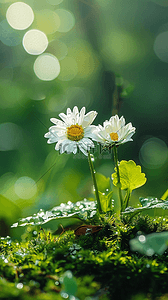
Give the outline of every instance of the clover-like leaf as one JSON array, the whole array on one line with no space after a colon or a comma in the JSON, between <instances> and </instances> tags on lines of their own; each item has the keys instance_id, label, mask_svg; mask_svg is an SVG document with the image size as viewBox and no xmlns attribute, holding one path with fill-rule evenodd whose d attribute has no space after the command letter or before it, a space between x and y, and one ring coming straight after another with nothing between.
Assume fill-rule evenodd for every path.
<instances>
[{"instance_id":1,"label":"clover-like leaf","mask_svg":"<svg viewBox=\"0 0 168 300\"><path fill-rule=\"evenodd\" d=\"M123 190L128 189L131 191L136 188L140 187L145 184L146 180L147 180L144 173L141 173L141 166L134 164L136 163L132 160L128 161L122 160L120 163L119 168L121 185L121 189ZM115 173L112 174L112 177L113 183L116 187L118 183L117 173L115 167Z\"/></svg>"}]
</instances>

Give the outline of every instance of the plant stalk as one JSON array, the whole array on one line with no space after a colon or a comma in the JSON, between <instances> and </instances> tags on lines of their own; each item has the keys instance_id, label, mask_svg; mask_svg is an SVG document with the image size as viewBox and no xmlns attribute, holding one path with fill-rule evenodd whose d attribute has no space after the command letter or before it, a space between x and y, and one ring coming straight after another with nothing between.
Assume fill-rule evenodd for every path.
<instances>
[{"instance_id":1,"label":"plant stalk","mask_svg":"<svg viewBox=\"0 0 168 300\"><path fill-rule=\"evenodd\" d=\"M121 208L121 212L123 209L123 201L121 189L120 175L119 170L119 164L118 159L117 148L115 144L114 144L113 148L114 160L116 168L117 173L117 177L118 183L117 185L119 193L120 202Z\"/></svg>"},{"instance_id":2,"label":"plant stalk","mask_svg":"<svg viewBox=\"0 0 168 300\"><path fill-rule=\"evenodd\" d=\"M95 170L94 169L93 162L91 156L90 151L88 151L88 160L91 173L92 178L95 191L95 195L97 202L97 206L99 214L100 213L102 212L101 207L99 195L97 183L95 174L96 174Z\"/></svg>"}]
</instances>

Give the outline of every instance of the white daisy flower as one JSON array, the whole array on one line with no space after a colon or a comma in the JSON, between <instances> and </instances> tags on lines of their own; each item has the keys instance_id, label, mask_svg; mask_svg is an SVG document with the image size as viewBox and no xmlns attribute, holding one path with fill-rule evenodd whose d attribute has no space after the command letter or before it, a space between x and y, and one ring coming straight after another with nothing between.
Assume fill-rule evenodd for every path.
<instances>
[{"instance_id":1,"label":"white daisy flower","mask_svg":"<svg viewBox=\"0 0 168 300\"><path fill-rule=\"evenodd\" d=\"M103 124L103 126L100 125L96 126L96 130L94 131L92 135L92 139L108 147L113 145L114 144L118 145L121 144L128 142L128 141L132 141L132 136L135 132L136 128L132 126L132 123L127 123L129 124L125 125L125 120L123 116L119 119L118 115L117 115L110 117L109 122L107 119Z\"/></svg>"},{"instance_id":2,"label":"white daisy flower","mask_svg":"<svg viewBox=\"0 0 168 300\"><path fill-rule=\"evenodd\" d=\"M90 111L85 116L85 106L79 111L77 106L75 106L72 112L70 108L67 108L67 114L61 113L60 112L59 116L62 120L57 119L55 118L51 118L50 121L56 125L50 127L48 132L43 136L48 139L47 143L51 144L56 142L55 150L60 150L60 154L67 152L68 154L73 152L75 155L77 152L77 146L86 156L88 155L87 151L94 147L94 142L89 138L92 138L92 132L96 129L96 125L91 125L97 115L97 111Z\"/></svg>"}]
</instances>

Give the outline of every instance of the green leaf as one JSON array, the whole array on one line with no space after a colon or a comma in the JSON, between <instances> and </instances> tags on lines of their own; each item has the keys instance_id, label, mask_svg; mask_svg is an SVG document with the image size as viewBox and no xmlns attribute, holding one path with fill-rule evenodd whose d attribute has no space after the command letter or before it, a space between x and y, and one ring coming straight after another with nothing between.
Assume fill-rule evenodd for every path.
<instances>
[{"instance_id":1,"label":"green leaf","mask_svg":"<svg viewBox=\"0 0 168 300\"><path fill-rule=\"evenodd\" d=\"M140 235L137 237L131 240L130 241L130 247L132 251L137 251L141 253L146 255L151 256L156 253L157 254L162 255L165 251L167 249L168 241L168 231L164 232L156 233L154 233L146 235Z\"/></svg>"},{"instance_id":2,"label":"green leaf","mask_svg":"<svg viewBox=\"0 0 168 300\"><path fill-rule=\"evenodd\" d=\"M156 199L158 198L150 197L146 198L140 197L139 200L143 208L144 207L150 207L159 203L165 203L165 201L161 200Z\"/></svg>"},{"instance_id":3,"label":"green leaf","mask_svg":"<svg viewBox=\"0 0 168 300\"><path fill-rule=\"evenodd\" d=\"M28 217L20 219L17 223L14 223L11 227L25 226L28 225L41 225L46 223L52 220L67 218L74 217L82 220L85 221L89 219L92 219L96 213L97 209L96 201L89 201L86 199L82 200L84 201L79 201L75 203L70 202L69 200L67 204L63 203L59 204L61 205L55 207L48 211L43 211L41 208L38 213Z\"/></svg>"},{"instance_id":4,"label":"green leaf","mask_svg":"<svg viewBox=\"0 0 168 300\"><path fill-rule=\"evenodd\" d=\"M11 223L11 221L15 221L17 217L18 218L19 218L21 214L21 211L19 207L14 203L5 197L1 195L0 196L0 218L4 218L10 221Z\"/></svg>"},{"instance_id":5,"label":"green leaf","mask_svg":"<svg viewBox=\"0 0 168 300\"><path fill-rule=\"evenodd\" d=\"M97 182L98 188L98 190L102 193L103 193L107 190L110 190L111 189L110 184L110 180L109 176L108 178L102 174L101 173L96 173L96 175L95 173Z\"/></svg>"},{"instance_id":6,"label":"green leaf","mask_svg":"<svg viewBox=\"0 0 168 300\"><path fill-rule=\"evenodd\" d=\"M163 214L163 210L168 210L168 201L160 200L159 200L156 198L148 197L150 198L144 198L140 197L139 200L142 206L140 207L135 208L131 207L127 207L123 213L125 215L129 215L133 217L134 216L138 213L145 211L145 213L150 213L151 210L154 210L155 214L155 215L160 216L164 215Z\"/></svg>"},{"instance_id":7,"label":"green leaf","mask_svg":"<svg viewBox=\"0 0 168 300\"><path fill-rule=\"evenodd\" d=\"M109 211L112 211L113 206L112 199L112 192L113 194L112 190L108 195L104 195L106 194L104 193L99 192L100 202L102 211L105 213Z\"/></svg>"},{"instance_id":8,"label":"green leaf","mask_svg":"<svg viewBox=\"0 0 168 300\"><path fill-rule=\"evenodd\" d=\"M145 184L146 180L145 175L144 173L141 173L141 166L135 164L135 162L131 160L129 161L122 160L120 163L119 168L121 185L121 189L123 190L128 189L131 191L136 188L140 187ZM112 177L113 183L116 187L118 182L116 168L115 169L115 173L112 174Z\"/></svg>"},{"instance_id":9,"label":"green leaf","mask_svg":"<svg viewBox=\"0 0 168 300\"><path fill-rule=\"evenodd\" d=\"M65 272L61 278L61 280L63 283L63 289L62 293L64 293L64 292L68 294L69 295L73 295L74 297L77 291L77 284L75 279L72 274L72 272L68 270L68 271Z\"/></svg>"},{"instance_id":10,"label":"green leaf","mask_svg":"<svg viewBox=\"0 0 168 300\"><path fill-rule=\"evenodd\" d=\"M168 200L168 188L162 196L161 199L164 200Z\"/></svg>"},{"instance_id":11,"label":"green leaf","mask_svg":"<svg viewBox=\"0 0 168 300\"><path fill-rule=\"evenodd\" d=\"M115 74L115 82L116 86L122 87L124 82L123 77L121 75L117 74Z\"/></svg>"},{"instance_id":12,"label":"green leaf","mask_svg":"<svg viewBox=\"0 0 168 300\"><path fill-rule=\"evenodd\" d=\"M129 97L132 92L133 92L134 88L134 86L130 84L129 83L127 87L124 87L123 85L123 89L121 93L121 97L126 98L124 97Z\"/></svg>"}]
</instances>

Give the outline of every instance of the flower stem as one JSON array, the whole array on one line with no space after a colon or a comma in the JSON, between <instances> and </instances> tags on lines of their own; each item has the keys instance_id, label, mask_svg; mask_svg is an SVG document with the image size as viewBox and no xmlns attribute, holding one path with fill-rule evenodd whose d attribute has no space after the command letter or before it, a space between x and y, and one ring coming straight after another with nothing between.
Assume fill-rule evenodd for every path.
<instances>
[{"instance_id":1,"label":"flower stem","mask_svg":"<svg viewBox=\"0 0 168 300\"><path fill-rule=\"evenodd\" d=\"M99 195L97 183L95 174L97 173L95 172L92 159L93 155L92 154L92 158L89 150L88 152L88 160L91 173L92 178L95 191L96 201L97 199L97 204L98 212L101 213L102 211L101 212L101 207Z\"/></svg>"},{"instance_id":2,"label":"flower stem","mask_svg":"<svg viewBox=\"0 0 168 300\"><path fill-rule=\"evenodd\" d=\"M117 184L119 192L120 203L121 207L121 212L123 208L123 201L121 189L120 175L119 170L119 166L118 157L116 145L115 144L113 148L114 160L115 164L117 173L118 184Z\"/></svg>"}]
</instances>

